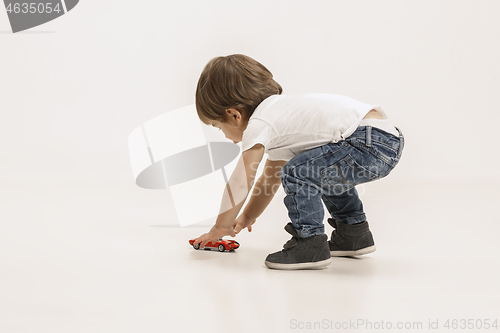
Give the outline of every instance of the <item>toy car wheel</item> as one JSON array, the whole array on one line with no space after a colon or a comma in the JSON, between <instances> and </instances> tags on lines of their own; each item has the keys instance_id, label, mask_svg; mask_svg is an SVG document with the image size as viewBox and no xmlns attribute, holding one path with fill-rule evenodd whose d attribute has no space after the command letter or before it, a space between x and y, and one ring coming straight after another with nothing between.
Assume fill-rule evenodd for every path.
<instances>
[{"instance_id":1,"label":"toy car wheel","mask_svg":"<svg viewBox=\"0 0 500 333\"><path fill-rule=\"evenodd\" d=\"M193 244L193 248L196 250L198 250L200 248L200 244Z\"/></svg>"},{"instance_id":2,"label":"toy car wheel","mask_svg":"<svg viewBox=\"0 0 500 333\"><path fill-rule=\"evenodd\" d=\"M218 251L223 252L225 251L225 249L224 245L220 244L218 247Z\"/></svg>"}]
</instances>

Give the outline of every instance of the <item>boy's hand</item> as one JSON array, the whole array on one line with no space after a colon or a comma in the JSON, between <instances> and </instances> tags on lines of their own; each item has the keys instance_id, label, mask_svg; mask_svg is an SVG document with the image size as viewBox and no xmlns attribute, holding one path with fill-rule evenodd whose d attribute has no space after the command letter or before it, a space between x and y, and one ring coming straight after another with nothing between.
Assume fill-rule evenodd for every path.
<instances>
[{"instance_id":1,"label":"boy's hand","mask_svg":"<svg viewBox=\"0 0 500 333\"><path fill-rule=\"evenodd\" d=\"M207 243L210 242L215 242L219 239L226 235L229 235L233 237L235 236L235 233L232 227L226 228L221 228L216 225L214 225L209 232L204 234L196 239L193 244L200 244L200 248L204 248Z\"/></svg>"},{"instance_id":2,"label":"boy's hand","mask_svg":"<svg viewBox=\"0 0 500 333\"><path fill-rule=\"evenodd\" d=\"M247 216L242 213L235 221L233 224L234 231L237 235L242 229L247 228L250 233L252 230L252 226L256 221L256 219L252 219L247 217Z\"/></svg>"}]
</instances>

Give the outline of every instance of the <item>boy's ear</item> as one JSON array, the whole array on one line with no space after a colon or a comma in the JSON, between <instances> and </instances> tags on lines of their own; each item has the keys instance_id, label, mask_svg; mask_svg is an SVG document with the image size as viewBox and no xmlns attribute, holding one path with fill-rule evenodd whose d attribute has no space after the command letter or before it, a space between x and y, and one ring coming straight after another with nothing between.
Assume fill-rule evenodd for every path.
<instances>
[{"instance_id":1,"label":"boy's ear","mask_svg":"<svg viewBox=\"0 0 500 333\"><path fill-rule=\"evenodd\" d=\"M243 117L242 113L238 110L234 108L230 108L225 110L227 115L231 117L233 119L243 119Z\"/></svg>"}]
</instances>

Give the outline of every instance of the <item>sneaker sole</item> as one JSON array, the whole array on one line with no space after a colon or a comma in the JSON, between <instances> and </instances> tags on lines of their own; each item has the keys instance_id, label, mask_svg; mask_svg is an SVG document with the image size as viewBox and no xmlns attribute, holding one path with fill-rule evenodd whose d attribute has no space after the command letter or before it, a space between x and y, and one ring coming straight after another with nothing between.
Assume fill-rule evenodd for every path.
<instances>
[{"instance_id":1,"label":"sneaker sole","mask_svg":"<svg viewBox=\"0 0 500 333\"><path fill-rule=\"evenodd\" d=\"M273 263L266 260L265 264L268 268L282 270L290 270L309 269L320 268L328 266L331 262L331 258L328 258L328 259L316 262L309 262L303 263L289 264Z\"/></svg>"},{"instance_id":2,"label":"sneaker sole","mask_svg":"<svg viewBox=\"0 0 500 333\"><path fill-rule=\"evenodd\" d=\"M376 246L374 244L373 246L367 247L359 250L353 251L330 251L331 256L333 257L352 256L356 256L368 254L373 252L376 250Z\"/></svg>"}]
</instances>

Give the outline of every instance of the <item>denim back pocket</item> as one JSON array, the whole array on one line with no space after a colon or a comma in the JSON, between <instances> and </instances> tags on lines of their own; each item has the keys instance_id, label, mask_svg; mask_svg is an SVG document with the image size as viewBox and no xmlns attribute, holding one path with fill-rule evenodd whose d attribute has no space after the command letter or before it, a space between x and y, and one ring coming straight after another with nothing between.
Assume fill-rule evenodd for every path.
<instances>
[{"instance_id":1,"label":"denim back pocket","mask_svg":"<svg viewBox=\"0 0 500 333\"><path fill-rule=\"evenodd\" d=\"M320 172L323 188L330 188L334 195L342 194L356 185L372 181L383 177L389 171L389 166L384 163L376 163L367 167L361 165L350 155L349 155L330 166L325 168Z\"/></svg>"},{"instance_id":2,"label":"denim back pocket","mask_svg":"<svg viewBox=\"0 0 500 333\"><path fill-rule=\"evenodd\" d=\"M382 137L373 136L370 147L366 146L365 138L357 138L347 139L346 141L353 146L361 150L369 152L393 167L395 167L399 161L400 141L392 139L388 140Z\"/></svg>"}]
</instances>

